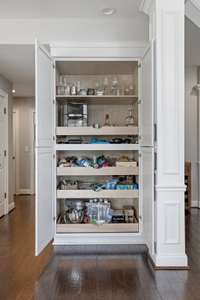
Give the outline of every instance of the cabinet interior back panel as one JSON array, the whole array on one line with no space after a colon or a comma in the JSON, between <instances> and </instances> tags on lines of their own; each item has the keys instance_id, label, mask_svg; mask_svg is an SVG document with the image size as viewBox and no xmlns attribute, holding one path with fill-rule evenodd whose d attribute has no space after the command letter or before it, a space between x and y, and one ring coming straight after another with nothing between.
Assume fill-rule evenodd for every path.
<instances>
[{"instance_id":1,"label":"cabinet interior back panel","mask_svg":"<svg viewBox=\"0 0 200 300\"><path fill-rule=\"evenodd\" d=\"M69 75L92 75L97 74L101 75L110 74L132 74L137 70L138 66L138 62L134 61L82 61L58 61L57 64L57 68L58 72L62 75L68 74Z\"/></svg>"}]
</instances>

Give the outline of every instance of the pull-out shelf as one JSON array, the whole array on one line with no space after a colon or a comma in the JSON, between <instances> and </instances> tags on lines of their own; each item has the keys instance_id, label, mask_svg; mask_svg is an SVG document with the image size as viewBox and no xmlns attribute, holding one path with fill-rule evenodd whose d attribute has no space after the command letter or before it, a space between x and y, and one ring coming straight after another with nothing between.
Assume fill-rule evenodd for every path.
<instances>
[{"instance_id":1,"label":"pull-out shelf","mask_svg":"<svg viewBox=\"0 0 200 300\"><path fill-rule=\"evenodd\" d=\"M124 233L129 232L138 232L139 230L139 224L137 223L113 223L111 224L96 225L94 224L57 224L56 227L56 232L59 233L109 233L120 232Z\"/></svg>"},{"instance_id":2,"label":"pull-out shelf","mask_svg":"<svg viewBox=\"0 0 200 300\"><path fill-rule=\"evenodd\" d=\"M99 128L95 128L91 126L87 127L57 127L56 130L56 135L59 136L63 136L67 135L72 136L80 136L84 135L89 136L101 136L110 135L108 136L115 135L137 135L138 133L138 127L136 126L106 126Z\"/></svg>"},{"instance_id":3,"label":"pull-out shelf","mask_svg":"<svg viewBox=\"0 0 200 300\"><path fill-rule=\"evenodd\" d=\"M133 150L138 151L139 149L139 144L56 144L56 150L65 151L135 151Z\"/></svg>"},{"instance_id":4,"label":"pull-out shelf","mask_svg":"<svg viewBox=\"0 0 200 300\"><path fill-rule=\"evenodd\" d=\"M60 176L113 176L117 175L121 176L130 175L138 175L139 173L139 168L137 167L106 167L97 169L90 167L58 167L57 170L57 175Z\"/></svg>"},{"instance_id":5,"label":"pull-out shelf","mask_svg":"<svg viewBox=\"0 0 200 300\"><path fill-rule=\"evenodd\" d=\"M75 199L80 198L80 199L99 198L108 198L112 199L117 198L125 198L129 199L138 198L139 196L139 191L137 190L103 190L99 191L87 190L57 190L57 199L64 199L66 198L71 199Z\"/></svg>"}]
</instances>

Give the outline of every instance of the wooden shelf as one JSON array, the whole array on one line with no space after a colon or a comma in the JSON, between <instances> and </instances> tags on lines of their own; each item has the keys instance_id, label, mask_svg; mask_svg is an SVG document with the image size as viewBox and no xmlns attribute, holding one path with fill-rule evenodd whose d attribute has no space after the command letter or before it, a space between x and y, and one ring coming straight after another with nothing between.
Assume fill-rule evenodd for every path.
<instances>
[{"instance_id":1,"label":"wooden shelf","mask_svg":"<svg viewBox=\"0 0 200 300\"><path fill-rule=\"evenodd\" d=\"M138 127L134 126L111 126L98 128L94 128L90 126L91 127L57 127L56 131L56 135L59 136L67 135L74 136L79 136L83 135L90 136L96 136L115 135L137 135L138 133Z\"/></svg>"},{"instance_id":2,"label":"wooden shelf","mask_svg":"<svg viewBox=\"0 0 200 300\"><path fill-rule=\"evenodd\" d=\"M117 223L113 224L105 224L101 225L87 224L57 224L56 227L56 232L59 233L105 233L122 232L126 233L127 232L139 232L139 224L137 223L123 223L125 224L120 223Z\"/></svg>"},{"instance_id":3,"label":"wooden shelf","mask_svg":"<svg viewBox=\"0 0 200 300\"><path fill-rule=\"evenodd\" d=\"M106 167L97 169L90 167L58 167L57 170L57 175L60 176L101 176L128 175L138 175L139 173L139 168L137 167Z\"/></svg>"},{"instance_id":4,"label":"wooden shelf","mask_svg":"<svg viewBox=\"0 0 200 300\"><path fill-rule=\"evenodd\" d=\"M56 144L56 150L61 151L131 151L135 150L138 151L139 149L139 144Z\"/></svg>"},{"instance_id":5,"label":"wooden shelf","mask_svg":"<svg viewBox=\"0 0 200 300\"><path fill-rule=\"evenodd\" d=\"M101 198L108 198L112 199L117 198L125 198L129 199L138 198L139 196L139 191L137 190L103 190L99 191L87 190L57 190L57 199L62 199L66 198L71 199L78 199L78 198L82 199Z\"/></svg>"}]
</instances>

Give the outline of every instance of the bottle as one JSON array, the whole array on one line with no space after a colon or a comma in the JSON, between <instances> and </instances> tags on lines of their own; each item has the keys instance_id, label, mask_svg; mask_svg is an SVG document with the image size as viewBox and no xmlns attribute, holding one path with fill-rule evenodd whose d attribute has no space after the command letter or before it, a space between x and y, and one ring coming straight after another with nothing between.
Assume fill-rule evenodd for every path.
<instances>
[{"instance_id":1,"label":"bottle","mask_svg":"<svg viewBox=\"0 0 200 300\"><path fill-rule=\"evenodd\" d=\"M109 85L108 79L106 76L103 81L103 85L104 93L105 95L109 95L108 85Z\"/></svg>"},{"instance_id":2,"label":"bottle","mask_svg":"<svg viewBox=\"0 0 200 300\"><path fill-rule=\"evenodd\" d=\"M71 87L70 94L73 95L77 95L77 88L75 83L73 83Z\"/></svg>"},{"instance_id":3,"label":"bottle","mask_svg":"<svg viewBox=\"0 0 200 300\"><path fill-rule=\"evenodd\" d=\"M119 96L120 94L119 82L118 81L116 77L112 80L112 95Z\"/></svg>"},{"instance_id":4,"label":"bottle","mask_svg":"<svg viewBox=\"0 0 200 300\"><path fill-rule=\"evenodd\" d=\"M78 79L77 83L76 87L77 85L77 93L79 96L81 88L81 83Z\"/></svg>"},{"instance_id":5,"label":"bottle","mask_svg":"<svg viewBox=\"0 0 200 300\"><path fill-rule=\"evenodd\" d=\"M127 118L126 116L125 124L126 122L126 126L133 126L134 124L134 122L133 111L131 107L128 111L129 112Z\"/></svg>"},{"instance_id":6,"label":"bottle","mask_svg":"<svg viewBox=\"0 0 200 300\"><path fill-rule=\"evenodd\" d=\"M110 117L109 113L108 115L107 113L105 116L105 121L104 126L111 126Z\"/></svg>"}]
</instances>

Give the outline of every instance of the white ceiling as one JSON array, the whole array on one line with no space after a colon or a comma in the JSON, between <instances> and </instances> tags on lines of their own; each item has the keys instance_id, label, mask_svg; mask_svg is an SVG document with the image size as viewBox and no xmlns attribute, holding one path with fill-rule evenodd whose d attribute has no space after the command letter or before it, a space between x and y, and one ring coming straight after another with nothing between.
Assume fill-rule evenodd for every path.
<instances>
[{"instance_id":1,"label":"white ceiling","mask_svg":"<svg viewBox=\"0 0 200 300\"><path fill-rule=\"evenodd\" d=\"M15 94L18 96L30 96L33 94L34 86L34 45L0 45L0 74L1 74L12 82L17 93Z\"/></svg>"},{"instance_id":2,"label":"white ceiling","mask_svg":"<svg viewBox=\"0 0 200 300\"><path fill-rule=\"evenodd\" d=\"M21 19L60 18L97 18L106 17L102 15L101 10L108 7L116 8L117 12L112 18L130 18L139 14L139 10L138 8L141 0L72 0L55 0L19 0L15 1L11 0L0 0L0 19L8 19L12 18L17 19Z\"/></svg>"}]
</instances>

